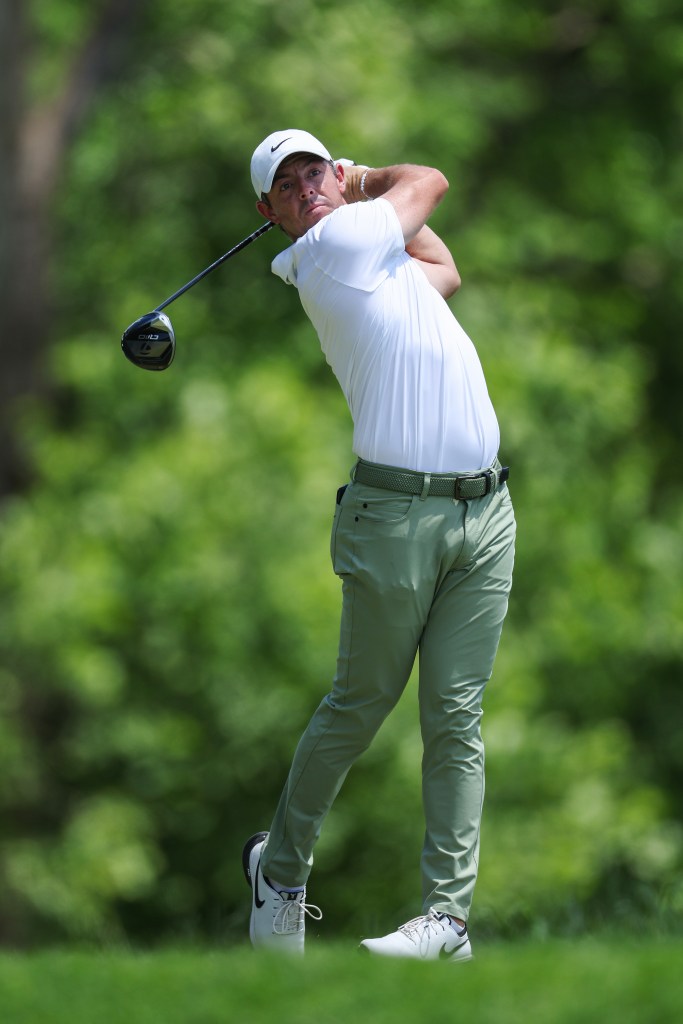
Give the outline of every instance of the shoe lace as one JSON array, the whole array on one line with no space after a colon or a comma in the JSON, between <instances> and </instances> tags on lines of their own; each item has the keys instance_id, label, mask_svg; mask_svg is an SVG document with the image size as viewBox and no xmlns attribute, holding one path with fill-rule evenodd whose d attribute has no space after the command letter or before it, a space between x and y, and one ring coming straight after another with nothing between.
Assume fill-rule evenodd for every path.
<instances>
[{"instance_id":1,"label":"shoe lace","mask_svg":"<svg viewBox=\"0 0 683 1024\"><path fill-rule=\"evenodd\" d=\"M439 931L443 932L444 924L440 914L431 907L428 914L419 916L400 926L398 930L403 933L414 943L418 944L421 948L426 943L428 944L431 933L438 934Z\"/></svg>"},{"instance_id":2,"label":"shoe lace","mask_svg":"<svg viewBox=\"0 0 683 1024\"><path fill-rule=\"evenodd\" d=\"M316 906L305 902L305 890L298 898L285 900L274 916L273 923L273 933L278 934L289 934L298 932L303 928L306 914L314 920L319 920L323 917L321 909Z\"/></svg>"}]
</instances>

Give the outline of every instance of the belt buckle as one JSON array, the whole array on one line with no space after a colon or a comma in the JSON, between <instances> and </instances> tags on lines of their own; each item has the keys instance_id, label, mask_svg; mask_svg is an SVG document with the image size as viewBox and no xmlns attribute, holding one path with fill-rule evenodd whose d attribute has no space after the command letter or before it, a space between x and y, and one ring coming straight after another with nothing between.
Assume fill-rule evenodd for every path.
<instances>
[{"instance_id":1,"label":"belt buckle","mask_svg":"<svg viewBox=\"0 0 683 1024\"><path fill-rule=\"evenodd\" d=\"M488 495L494 488L495 473L490 468L478 474L470 476L457 477L455 480L454 493L454 497L458 500L468 500L474 496L470 495L462 496L461 486L474 481L485 480L485 488L483 492L475 497L482 497Z\"/></svg>"},{"instance_id":2,"label":"belt buckle","mask_svg":"<svg viewBox=\"0 0 683 1024\"><path fill-rule=\"evenodd\" d=\"M471 477L456 477L454 481L454 496L456 500L467 500L467 496L464 496L461 489L465 482L471 480Z\"/></svg>"}]
</instances>

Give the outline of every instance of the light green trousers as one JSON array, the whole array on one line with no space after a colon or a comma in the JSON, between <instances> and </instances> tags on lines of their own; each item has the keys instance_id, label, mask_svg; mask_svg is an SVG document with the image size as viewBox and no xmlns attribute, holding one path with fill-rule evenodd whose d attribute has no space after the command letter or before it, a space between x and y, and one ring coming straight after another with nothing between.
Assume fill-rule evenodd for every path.
<instances>
[{"instance_id":1,"label":"light green trousers","mask_svg":"<svg viewBox=\"0 0 683 1024\"><path fill-rule=\"evenodd\" d=\"M265 875L290 886L305 884L313 862L313 850L324 820L352 764L367 747L404 690L419 650L419 706L423 748L422 777L425 835L421 865L424 913L431 907L467 920L477 875L481 815L484 793L484 753L480 727L484 688L491 675L508 603L514 559L515 517L506 484L484 497L466 501L442 497L418 497L351 483L336 508L330 544L334 569L344 583L338 663L332 690L319 705L300 741L271 828L261 867Z\"/></svg>"}]
</instances>

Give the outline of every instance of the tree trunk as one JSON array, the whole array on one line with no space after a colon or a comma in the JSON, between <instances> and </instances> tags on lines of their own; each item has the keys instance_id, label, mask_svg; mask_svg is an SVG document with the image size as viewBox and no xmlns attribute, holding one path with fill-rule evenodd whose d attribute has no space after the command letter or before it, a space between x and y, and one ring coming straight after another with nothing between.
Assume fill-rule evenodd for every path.
<instances>
[{"instance_id":1,"label":"tree trunk","mask_svg":"<svg viewBox=\"0 0 683 1024\"><path fill-rule=\"evenodd\" d=\"M52 311L48 277L51 254L50 218L52 202L69 145L83 123L99 90L125 67L131 26L143 5L132 0L107 0L97 11L90 34L74 55L59 94L39 107L27 107L24 82L30 57L29 25L31 5L29 0L4 0L0 5L0 210L0 342L3 362L0 371L0 497L24 488L30 479L30 462L15 424L27 398L45 398L48 383L44 355L52 337Z\"/></svg>"},{"instance_id":2,"label":"tree trunk","mask_svg":"<svg viewBox=\"0 0 683 1024\"><path fill-rule=\"evenodd\" d=\"M11 426L16 400L28 383L27 368L31 360L29 353L23 353L19 337L21 313L16 288L20 277L19 266L24 263L22 236L23 217L19 203L19 137L24 105L23 75L26 59L25 9L22 0L5 0L0 9L0 229L0 339L2 358L0 373L0 495L17 487L22 477L21 466L23 460L13 439Z\"/></svg>"}]
</instances>

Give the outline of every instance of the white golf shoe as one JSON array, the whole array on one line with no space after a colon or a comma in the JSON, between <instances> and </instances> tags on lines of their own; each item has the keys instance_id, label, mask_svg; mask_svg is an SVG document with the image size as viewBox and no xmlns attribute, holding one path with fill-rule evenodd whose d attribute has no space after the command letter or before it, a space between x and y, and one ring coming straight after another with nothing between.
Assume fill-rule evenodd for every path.
<instances>
[{"instance_id":1,"label":"white golf shoe","mask_svg":"<svg viewBox=\"0 0 683 1024\"><path fill-rule=\"evenodd\" d=\"M398 930L383 937L363 940L360 945L361 950L381 956L411 958L425 960L444 960L452 963L466 961L472 959L472 952L466 928L460 929L453 923L447 914L437 912L432 907L426 915L415 918L398 928Z\"/></svg>"},{"instance_id":2,"label":"white golf shoe","mask_svg":"<svg viewBox=\"0 0 683 1024\"><path fill-rule=\"evenodd\" d=\"M242 858L245 875L252 890L252 908L250 920L250 941L255 948L270 948L296 954L304 954L306 915L318 921L323 915L318 907L305 903L306 889L288 889L277 885L263 875L260 865L262 848L269 833L261 832L251 837L245 845Z\"/></svg>"}]
</instances>

